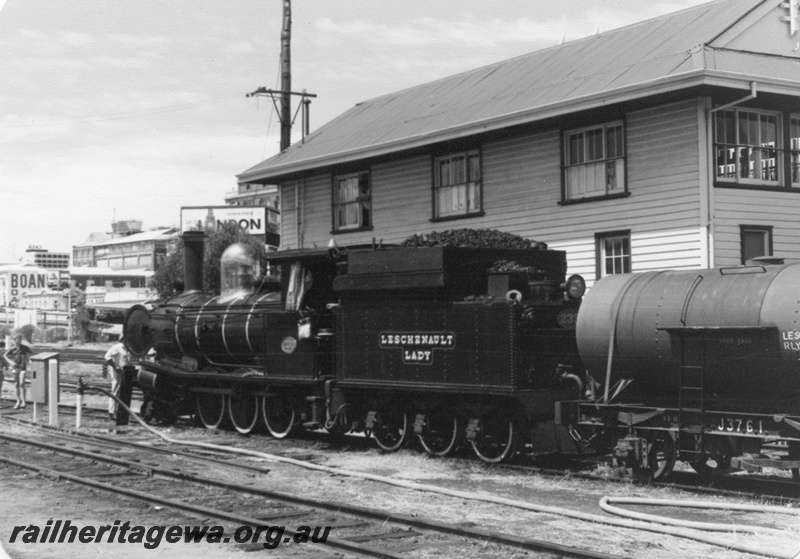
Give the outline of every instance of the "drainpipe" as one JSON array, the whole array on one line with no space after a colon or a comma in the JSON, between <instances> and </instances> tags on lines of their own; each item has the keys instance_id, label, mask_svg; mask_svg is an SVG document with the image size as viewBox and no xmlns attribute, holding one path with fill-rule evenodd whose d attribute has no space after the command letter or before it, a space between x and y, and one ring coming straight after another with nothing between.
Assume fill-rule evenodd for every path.
<instances>
[{"instance_id":1,"label":"drainpipe","mask_svg":"<svg viewBox=\"0 0 800 559\"><path fill-rule=\"evenodd\" d=\"M753 81L750 84L750 94L742 98L712 109L709 111L709 115L725 109L742 103L757 97L757 82Z\"/></svg>"},{"instance_id":2,"label":"drainpipe","mask_svg":"<svg viewBox=\"0 0 800 559\"><path fill-rule=\"evenodd\" d=\"M712 115L718 112L745 102L757 97L757 81L750 81L750 94L741 98L717 107L707 109L705 115L705 142L707 146L705 152L707 160L706 171L705 199L706 211L706 236L705 240L707 257L706 267L713 268L715 261L714 219L714 182L716 174L716 156L714 152L713 141L714 135Z\"/></svg>"}]
</instances>

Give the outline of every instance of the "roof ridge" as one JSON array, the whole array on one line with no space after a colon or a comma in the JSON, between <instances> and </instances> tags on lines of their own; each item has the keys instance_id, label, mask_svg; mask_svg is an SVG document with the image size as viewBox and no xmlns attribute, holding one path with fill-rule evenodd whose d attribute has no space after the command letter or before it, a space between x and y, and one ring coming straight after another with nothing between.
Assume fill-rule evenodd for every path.
<instances>
[{"instance_id":1,"label":"roof ridge","mask_svg":"<svg viewBox=\"0 0 800 559\"><path fill-rule=\"evenodd\" d=\"M712 0L707 2L633 23L571 40L564 43L545 47L529 52L459 72L383 94L368 98L357 102L345 112L368 103L379 102L383 99L394 97L416 89L456 79L460 76L470 76L484 70L495 69L500 66L529 57L575 45L578 43L605 38L623 31L650 24L656 21L671 19L695 10L708 9L717 4L740 1L741 0ZM767 0L750 0L756 3L721 32L714 36L711 40L715 39ZM688 52L692 49L709 44L709 41L693 45L685 50L676 50L670 54L676 54L682 52ZM654 60L670 55L666 54L650 58L642 58L642 60Z\"/></svg>"},{"instance_id":2,"label":"roof ridge","mask_svg":"<svg viewBox=\"0 0 800 559\"><path fill-rule=\"evenodd\" d=\"M713 37L708 41L704 44L709 45L715 41L720 37L745 18L749 16L755 10L765 4L768 0L758 0L747 10L742 14L734 21ZM716 2L723 1L725 0L714 0Z\"/></svg>"}]
</instances>

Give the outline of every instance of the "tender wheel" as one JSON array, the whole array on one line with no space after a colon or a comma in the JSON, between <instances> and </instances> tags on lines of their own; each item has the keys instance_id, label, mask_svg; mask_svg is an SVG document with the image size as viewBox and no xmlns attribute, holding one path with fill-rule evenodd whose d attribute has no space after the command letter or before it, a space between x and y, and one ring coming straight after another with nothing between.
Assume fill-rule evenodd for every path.
<instances>
[{"instance_id":1,"label":"tender wheel","mask_svg":"<svg viewBox=\"0 0 800 559\"><path fill-rule=\"evenodd\" d=\"M513 456L516 449L516 430L513 420L492 417L483 419L475 436L470 442L477 456L483 461L489 463L498 463Z\"/></svg>"},{"instance_id":2,"label":"tender wheel","mask_svg":"<svg viewBox=\"0 0 800 559\"><path fill-rule=\"evenodd\" d=\"M789 449L788 458L793 461L800 460L800 443L794 442L789 442L788 447ZM800 482L800 468L791 468L792 480Z\"/></svg>"},{"instance_id":3,"label":"tender wheel","mask_svg":"<svg viewBox=\"0 0 800 559\"><path fill-rule=\"evenodd\" d=\"M385 412L380 413L372 429L372 435L379 447L385 451L392 452L399 450L405 443L409 437L408 418L406 414L402 412L394 410L390 410Z\"/></svg>"},{"instance_id":4,"label":"tender wheel","mask_svg":"<svg viewBox=\"0 0 800 559\"><path fill-rule=\"evenodd\" d=\"M235 430L241 434L247 435L252 432L258 423L259 417L259 398L254 396L238 392L234 392L228 398L228 412L230 420Z\"/></svg>"},{"instance_id":5,"label":"tender wheel","mask_svg":"<svg viewBox=\"0 0 800 559\"><path fill-rule=\"evenodd\" d=\"M295 410L291 403L281 397L269 396L262 397L262 415L266 427L270 434L277 439L281 439L285 438L291 434L295 426Z\"/></svg>"},{"instance_id":6,"label":"tender wheel","mask_svg":"<svg viewBox=\"0 0 800 559\"><path fill-rule=\"evenodd\" d=\"M648 440L647 458L648 462L648 472L654 481L660 481L670 475L674 467L676 459L675 440L674 435L669 432L662 432L654 431L649 435Z\"/></svg>"},{"instance_id":7,"label":"tender wheel","mask_svg":"<svg viewBox=\"0 0 800 559\"><path fill-rule=\"evenodd\" d=\"M215 429L219 428L225 418L225 411L226 407L225 403L227 398L224 394L210 393L198 393L197 398L197 415L202 425L208 429Z\"/></svg>"},{"instance_id":8,"label":"tender wheel","mask_svg":"<svg viewBox=\"0 0 800 559\"><path fill-rule=\"evenodd\" d=\"M446 456L454 452L459 448L462 441L462 424L457 417L443 410L438 410L426 416L426 423L424 431L419 436L420 443L429 455L438 456Z\"/></svg>"}]
</instances>

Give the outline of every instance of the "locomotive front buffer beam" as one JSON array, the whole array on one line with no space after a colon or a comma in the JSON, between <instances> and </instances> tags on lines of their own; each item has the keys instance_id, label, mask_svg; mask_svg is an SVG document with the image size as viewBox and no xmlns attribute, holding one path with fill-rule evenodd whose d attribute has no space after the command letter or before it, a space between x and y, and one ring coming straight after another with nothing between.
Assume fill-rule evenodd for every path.
<instances>
[{"instance_id":1,"label":"locomotive front buffer beam","mask_svg":"<svg viewBox=\"0 0 800 559\"><path fill-rule=\"evenodd\" d=\"M689 463L697 469L711 459L716 463L715 472L720 473L737 470L760 472L764 467L797 471L800 467L800 416L743 412L713 411L694 412L675 408L579 401L558 402L556 409L556 424L566 426L579 445L593 452L612 454L615 464L641 470L664 470L664 465L679 459ZM783 455L777 459L770 450Z\"/></svg>"}]
</instances>

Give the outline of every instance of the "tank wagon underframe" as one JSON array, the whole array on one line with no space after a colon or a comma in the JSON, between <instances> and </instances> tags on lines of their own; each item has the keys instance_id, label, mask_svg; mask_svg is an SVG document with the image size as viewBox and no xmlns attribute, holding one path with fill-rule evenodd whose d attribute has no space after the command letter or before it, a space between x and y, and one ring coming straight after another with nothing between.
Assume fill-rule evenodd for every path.
<instances>
[{"instance_id":1,"label":"tank wagon underframe","mask_svg":"<svg viewBox=\"0 0 800 559\"><path fill-rule=\"evenodd\" d=\"M707 464L712 460L718 473L727 470L759 471L763 468L800 469L800 416L779 415L730 411L688 411L677 408L655 408L641 405L605 404L581 402L560 402L559 422L564 425L575 426L574 435L580 439L583 433L601 433L608 438L606 444L610 446L616 443L615 456L621 462L651 470L653 456L647 456L648 448L657 441L656 447L661 455L658 459L671 466L677 460L683 460L704 473L709 471ZM764 456L762 452L764 445L772 445L777 457Z\"/></svg>"},{"instance_id":2,"label":"tank wagon underframe","mask_svg":"<svg viewBox=\"0 0 800 559\"><path fill-rule=\"evenodd\" d=\"M656 462L666 476L677 458L687 462L700 472L772 468L791 469L797 478L800 465L800 349L792 341L800 336L800 298L796 292L800 281L800 263L780 265L656 272L610 276L597 282L583 302L577 325L577 345L588 374L604 386L594 403L562 403L561 422L572 423L577 437L592 430L605 436L619 458L641 465Z\"/></svg>"}]
</instances>

